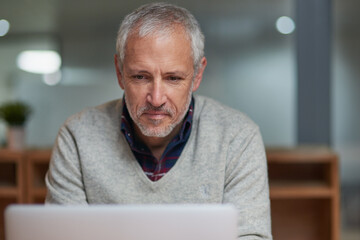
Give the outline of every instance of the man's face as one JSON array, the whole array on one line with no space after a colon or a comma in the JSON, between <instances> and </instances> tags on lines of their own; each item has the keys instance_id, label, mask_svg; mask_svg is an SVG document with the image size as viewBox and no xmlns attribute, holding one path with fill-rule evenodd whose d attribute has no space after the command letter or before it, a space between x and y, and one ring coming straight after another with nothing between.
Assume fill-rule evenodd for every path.
<instances>
[{"instance_id":1,"label":"man's face","mask_svg":"<svg viewBox=\"0 0 360 240\"><path fill-rule=\"evenodd\" d=\"M170 36L156 35L152 35L141 38L137 37L130 37L126 47L122 75L118 68L117 70L120 87L125 90L125 100L131 117L143 135L150 137L164 137L170 134L182 121L187 111L191 98L191 94L199 87L201 80L203 71L206 65L206 60L204 57L198 74L194 77L193 59L192 59L190 42L180 26L179 31L175 31Z\"/></svg>"}]
</instances>

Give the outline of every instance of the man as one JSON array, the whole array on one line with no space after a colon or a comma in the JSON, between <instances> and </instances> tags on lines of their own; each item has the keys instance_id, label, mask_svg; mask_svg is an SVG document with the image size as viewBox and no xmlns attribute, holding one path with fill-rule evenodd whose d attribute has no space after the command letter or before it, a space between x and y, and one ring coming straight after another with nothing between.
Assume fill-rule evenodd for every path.
<instances>
[{"instance_id":1,"label":"man","mask_svg":"<svg viewBox=\"0 0 360 240\"><path fill-rule=\"evenodd\" d=\"M115 64L119 85L124 91L124 98L93 108L87 109L69 118L59 132L46 179L48 190L46 203L71 204L137 204L194 203L229 203L237 207L239 214L238 235L240 239L271 239L269 202L266 161L262 140L257 126L243 114L220 104L210 99L192 94L199 87L207 62L203 52L204 46L204 39L196 19L186 10L166 3L156 3L143 6L127 16L120 27L117 40L117 53L115 57Z\"/></svg>"}]
</instances>

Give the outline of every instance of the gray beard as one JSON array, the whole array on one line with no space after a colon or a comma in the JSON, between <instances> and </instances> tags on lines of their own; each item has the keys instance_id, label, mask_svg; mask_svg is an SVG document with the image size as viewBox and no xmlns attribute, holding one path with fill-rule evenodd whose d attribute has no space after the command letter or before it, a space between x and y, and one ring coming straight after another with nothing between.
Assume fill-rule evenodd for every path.
<instances>
[{"instance_id":1,"label":"gray beard","mask_svg":"<svg viewBox=\"0 0 360 240\"><path fill-rule=\"evenodd\" d=\"M125 93L125 100L130 116L134 122L140 130L142 134L148 137L165 137L169 135L174 129L177 126L182 122L188 110L192 97L192 92L193 84L192 82L190 90L188 94L186 104L185 104L183 109L181 109L181 114L178 120L175 122L164 127L160 129L158 129L150 128L144 125L139 121L137 121L138 118L134 118L131 109L128 104L129 102ZM161 120L155 120L151 122L156 126L161 124ZM139 117L142 113L141 109L137 112L137 117ZM172 111L171 110L167 111L167 112L171 113ZM174 115L173 113L172 116Z\"/></svg>"}]
</instances>

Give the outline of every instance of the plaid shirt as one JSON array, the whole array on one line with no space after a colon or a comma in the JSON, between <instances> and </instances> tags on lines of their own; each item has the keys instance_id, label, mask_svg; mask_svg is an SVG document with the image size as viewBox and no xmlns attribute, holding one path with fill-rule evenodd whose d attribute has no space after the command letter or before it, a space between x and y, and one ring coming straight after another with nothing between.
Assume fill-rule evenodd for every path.
<instances>
[{"instance_id":1,"label":"plaid shirt","mask_svg":"<svg viewBox=\"0 0 360 240\"><path fill-rule=\"evenodd\" d=\"M194 106L194 99L192 99L189 109L184 119L182 127L179 133L172 140L168 145L165 150L160 159L158 160L153 156L151 152L145 144L136 140L134 137L133 121L132 121L125 103L125 100L123 100L123 108L121 122L121 130L125 137L134 155L138 161L144 172L148 178L152 181L157 181L162 177L174 166L186 144L187 141L190 135L191 130Z\"/></svg>"}]
</instances>

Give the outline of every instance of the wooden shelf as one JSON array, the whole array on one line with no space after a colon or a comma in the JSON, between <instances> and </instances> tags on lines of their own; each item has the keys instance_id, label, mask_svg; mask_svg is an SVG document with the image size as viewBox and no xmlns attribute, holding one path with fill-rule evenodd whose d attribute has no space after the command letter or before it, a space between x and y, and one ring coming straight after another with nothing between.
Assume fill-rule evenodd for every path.
<instances>
[{"instance_id":1,"label":"wooden shelf","mask_svg":"<svg viewBox=\"0 0 360 240\"><path fill-rule=\"evenodd\" d=\"M0 189L0 194L1 198L8 197L13 198L17 198L19 194L19 190L15 187L7 187L1 186Z\"/></svg>"},{"instance_id":2,"label":"wooden shelf","mask_svg":"<svg viewBox=\"0 0 360 240\"><path fill-rule=\"evenodd\" d=\"M324 163L330 162L337 158L337 154L327 147L323 146L310 145L306 146L301 146L290 148L267 148L267 157L269 163L276 163L276 162L293 164L300 163L321 163L326 162Z\"/></svg>"},{"instance_id":3,"label":"wooden shelf","mask_svg":"<svg viewBox=\"0 0 360 240\"><path fill-rule=\"evenodd\" d=\"M0 192L2 188L15 188L17 187L15 181L7 180L8 181L4 180L1 180L0 183Z\"/></svg>"},{"instance_id":4,"label":"wooden shelf","mask_svg":"<svg viewBox=\"0 0 360 240\"><path fill-rule=\"evenodd\" d=\"M270 197L273 199L283 199L298 198L296 199L303 198L330 198L333 196L333 192L326 184L314 182L310 183L283 183L272 182L270 185Z\"/></svg>"},{"instance_id":5,"label":"wooden shelf","mask_svg":"<svg viewBox=\"0 0 360 240\"><path fill-rule=\"evenodd\" d=\"M327 147L307 146L293 148L267 148L267 153L272 219L272 229L274 239L281 240L289 239L310 240L339 240L339 193L338 162L337 155Z\"/></svg>"}]
</instances>

